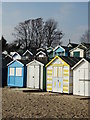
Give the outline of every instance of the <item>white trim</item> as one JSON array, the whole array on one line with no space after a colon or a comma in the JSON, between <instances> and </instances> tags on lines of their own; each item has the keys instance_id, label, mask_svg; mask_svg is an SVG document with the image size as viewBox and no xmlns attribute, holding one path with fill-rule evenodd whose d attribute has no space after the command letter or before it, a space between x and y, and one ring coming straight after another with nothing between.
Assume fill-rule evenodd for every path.
<instances>
[{"instance_id":1,"label":"white trim","mask_svg":"<svg viewBox=\"0 0 90 120\"><path fill-rule=\"evenodd\" d=\"M25 55L28 51L29 53L29 54L33 55L32 52L31 52L28 50L27 50L22 54Z\"/></svg>"},{"instance_id":2,"label":"white trim","mask_svg":"<svg viewBox=\"0 0 90 120\"><path fill-rule=\"evenodd\" d=\"M60 45L56 46L53 50L54 51L58 48L62 48L65 52L65 49L61 46Z\"/></svg>"},{"instance_id":3,"label":"white trim","mask_svg":"<svg viewBox=\"0 0 90 120\"><path fill-rule=\"evenodd\" d=\"M20 56L21 56L18 52L14 52L14 54L10 56L12 56L12 57L16 54Z\"/></svg>"},{"instance_id":4,"label":"white trim","mask_svg":"<svg viewBox=\"0 0 90 120\"><path fill-rule=\"evenodd\" d=\"M16 61L23 65L24 65L24 64L17 60L14 60L7 64L8 67L11 63L12 63Z\"/></svg>"},{"instance_id":5,"label":"white trim","mask_svg":"<svg viewBox=\"0 0 90 120\"><path fill-rule=\"evenodd\" d=\"M40 51L35 55L39 55L37 54L42 53L44 55L45 55L47 54L42 51Z\"/></svg>"},{"instance_id":6,"label":"white trim","mask_svg":"<svg viewBox=\"0 0 90 120\"><path fill-rule=\"evenodd\" d=\"M89 62L84 58L83 58L71 68L73 70L76 66L77 68L77 64L78 66L82 61Z\"/></svg>"},{"instance_id":7,"label":"white trim","mask_svg":"<svg viewBox=\"0 0 90 120\"><path fill-rule=\"evenodd\" d=\"M83 46L85 45L79 44L78 46L68 51L71 52L76 49L78 49L76 48L83 49L78 47L81 45L85 48L87 49L87 47Z\"/></svg>"},{"instance_id":8,"label":"white trim","mask_svg":"<svg viewBox=\"0 0 90 120\"><path fill-rule=\"evenodd\" d=\"M5 57L10 57L12 59L13 59L12 56L11 56L8 54L4 57L7 58Z\"/></svg>"},{"instance_id":9,"label":"white trim","mask_svg":"<svg viewBox=\"0 0 90 120\"><path fill-rule=\"evenodd\" d=\"M43 48L38 48L37 51L41 49L42 50L46 50Z\"/></svg>"},{"instance_id":10,"label":"white trim","mask_svg":"<svg viewBox=\"0 0 90 120\"><path fill-rule=\"evenodd\" d=\"M27 66L33 63L34 62L35 62L43 66L44 66L44 64L34 59L34 60L30 62L25 66Z\"/></svg>"}]
</instances>

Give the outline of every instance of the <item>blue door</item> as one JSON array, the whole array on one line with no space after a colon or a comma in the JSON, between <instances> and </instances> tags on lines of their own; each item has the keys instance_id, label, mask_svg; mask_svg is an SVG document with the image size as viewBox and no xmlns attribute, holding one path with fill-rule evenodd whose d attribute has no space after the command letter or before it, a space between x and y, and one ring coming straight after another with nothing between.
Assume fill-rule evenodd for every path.
<instances>
[{"instance_id":1,"label":"blue door","mask_svg":"<svg viewBox=\"0 0 90 120\"><path fill-rule=\"evenodd\" d=\"M15 70L15 86L22 87L23 87L23 68L21 67L17 67Z\"/></svg>"},{"instance_id":2,"label":"blue door","mask_svg":"<svg viewBox=\"0 0 90 120\"><path fill-rule=\"evenodd\" d=\"M13 76L9 76L9 84L10 86L14 86L15 84L14 77Z\"/></svg>"},{"instance_id":3,"label":"blue door","mask_svg":"<svg viewBox=\"0 0 90 120\"><path fill-rule=\"evenodd\" d=\"M63 73L62 69L63 71L62 67L58 67L56 66L54 67L53 68L53 89L52 87L53 92L61 92L62 94L63 90L63 78L62 73Z\"/></svg>"}]
</instances>

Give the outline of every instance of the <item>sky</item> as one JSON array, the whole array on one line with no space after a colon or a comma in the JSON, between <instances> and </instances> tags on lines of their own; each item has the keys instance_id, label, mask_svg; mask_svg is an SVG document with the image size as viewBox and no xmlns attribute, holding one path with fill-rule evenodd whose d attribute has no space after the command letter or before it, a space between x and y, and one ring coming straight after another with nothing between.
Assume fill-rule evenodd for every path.
<instances>
[{"instance_id":1,"label":"sky","mask_svg":"<svg viewBox=\"0 0 90 120\"><path fill-rule=\"evenodd\" d=\"M3 2L2 5L2 31L3 35L8 42L12 42L15 38L12 35L12 34L14 31L14 27L16 27L19 23L24 21L25 20L32 19L40 17L42 17L44 21L51 18L58 22L58 29L64 33L64 37L62 38L63 44L64 45L66 45L68 42L70 38L72 43L73 42L79 43L81 38L82 34L84 34L87 29L88 31L88 2L32 2Z\"/></svg>"}]
</instances>

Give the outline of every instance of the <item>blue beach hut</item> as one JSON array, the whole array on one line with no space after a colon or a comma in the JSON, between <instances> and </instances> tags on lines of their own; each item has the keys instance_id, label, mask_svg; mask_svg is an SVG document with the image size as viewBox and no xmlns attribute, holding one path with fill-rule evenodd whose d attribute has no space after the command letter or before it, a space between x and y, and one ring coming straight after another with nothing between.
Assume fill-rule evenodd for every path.
<instances>
[{"instance_id":1,"label":"blue beach hut","mask_svg":"<svg viewBox=\"0 0 90 120\"><path fill-rule=\"evenodd\" d=\"M7 65L8 67L8 75L7 80L8 78L7 83L7 85L13 87L25 87L26 85L26 79L27 73L27 69L26 64L30 61L22 60L15 60L11 62Z\"/></svg>"}]
</instances>

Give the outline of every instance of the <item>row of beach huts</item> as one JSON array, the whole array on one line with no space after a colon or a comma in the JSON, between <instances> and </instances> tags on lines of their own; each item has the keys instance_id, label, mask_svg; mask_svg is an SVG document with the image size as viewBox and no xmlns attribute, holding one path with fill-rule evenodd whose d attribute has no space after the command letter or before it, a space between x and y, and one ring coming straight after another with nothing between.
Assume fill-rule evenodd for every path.
<instances>
[{"instance_id":1,"label":"row of beach huts","mask_svg":"<svg viewBox=\"0 0 90 120\"><path fill-rule=\"evenodd\" d=\"M6 50L2 55L2 83L3 81L5 82L6 80L6 85L12 87L25 87L35 89L39 89L41 90L54 92L65 93L71 94L72 93L75 95L90 96L90 43L76 44L68 42L70 43L66 46L61 46L59 45L54 48L50 47L45 49L43 48L39 48L36 52L32 53L30 50L26 50L23 54L19 55L21 54L17 52L11 52L8 56L8 54L5 55Z\"/></svg>"}]
</instances>

